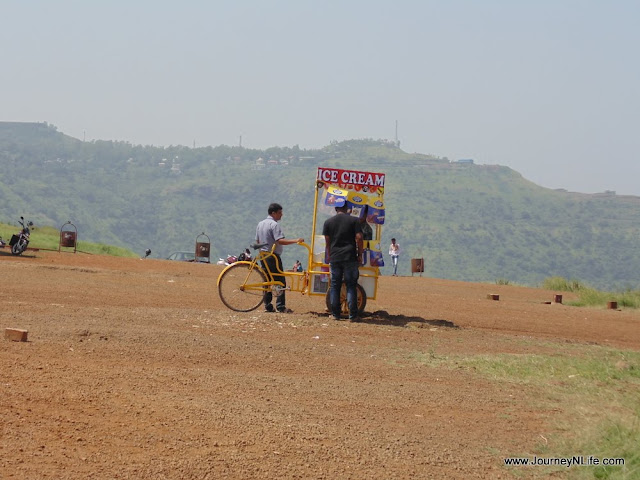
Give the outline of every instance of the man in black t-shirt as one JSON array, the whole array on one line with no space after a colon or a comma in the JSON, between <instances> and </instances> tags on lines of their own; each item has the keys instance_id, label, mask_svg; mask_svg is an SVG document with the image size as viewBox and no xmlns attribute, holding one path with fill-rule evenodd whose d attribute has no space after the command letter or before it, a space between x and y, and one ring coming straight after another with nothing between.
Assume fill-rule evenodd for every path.
<instances>
[{"instance_id":1,"label":"man in black t-shirt","mask_svg":"<svg viewBox=\"0 0 640 480\"><path fill-rule=\"evenodd\" d=\"M363 236L359 221L356 217L349 216L345 199L338 199L335 205L336 215L326 220L323 227L323 235L325 236L327 253L330 265L330 295L333 318L340 320L341 308L340 296L343 280L346 285L347 302L349 309L349 320L354 321L359 321L357 299L357 283L359 276L359 266L362 262L363 246Z\"/></svg>"}]
</instances>

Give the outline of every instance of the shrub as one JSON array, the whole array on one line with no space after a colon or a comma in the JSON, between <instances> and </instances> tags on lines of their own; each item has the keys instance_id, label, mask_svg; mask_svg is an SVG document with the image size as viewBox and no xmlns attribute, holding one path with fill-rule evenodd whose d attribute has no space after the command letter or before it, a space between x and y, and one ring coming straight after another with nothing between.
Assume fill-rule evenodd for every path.
<instances>
[{"instance_id":1,"label":"shrub","mask_svg":"<svg viewBox=\"0 0 640 480\"><path fill-rule=\"evenodd\" d=\"M542 284L542 288L558 291L579 292L583 290L588 288L576 279L568 280L562 277L557 276L553 277L550 277L544 280Z\"/></svg>"}]
</instances>

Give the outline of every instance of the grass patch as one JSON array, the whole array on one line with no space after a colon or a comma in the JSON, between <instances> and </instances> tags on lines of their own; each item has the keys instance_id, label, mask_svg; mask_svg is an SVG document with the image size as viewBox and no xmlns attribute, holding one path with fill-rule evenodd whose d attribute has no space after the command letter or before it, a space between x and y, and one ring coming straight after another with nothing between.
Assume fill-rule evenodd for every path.
<instances>
[{"instance_id":1,"label":"grass patch","mask_svg":"<svg viewBox=\"0 0 640 480\"><path fill-rule=\"evenodd\" d=\"M550 290L560 291L575 292L579 292L586 287L582 283L577 280L568 280L562 277L554 276L555 277L550 277L544 280L542 284L542 288Z\"/></svg>"},{"instance_id":2,"label":"grass patch","mask_svg":"<svg viewBox=\"0 0 640 480\"><path fill-rule=\"evenodd\" d=\"M29 247L51 250L58 250L60 239L60 231L52 226L40 227L36 226L31 228L31 233ZM102 244L78 241L76 247L77 251L85 253L125 257L137 257L137 254L125 248ZM4 224L0 224L0 237L8 244L11 236L19 231L20 227ZM74 251L71 249L62 249L65 251ZM5 247L5 251L9 252L8 247Z\"/></svg>"},{"instance_id":3,"label":"grass patch","mask_svg":"<svg viewBox=\"0 0 640 480\"><path fill-rule=\"evenodd\" d=\"M590 288L584 288L579 293L578 299L568 303L570 305L577 306L600 307L605 307L609 301L616 301L619 308L622 307L636 309L640 307L640 291L610 292L603 292Z\"/></svg>"},{"instance_id":4,"label":"grass patch","mask_svg":"<svg viewBox=\"0 0 640 480\"><path fill-rule=\"evenodd\" d=\"M631 308L640 308L640 291L631 289L621 292L605 292L594 289L583 284L577 280L570 280L560 277L551 277L544 280L541 287L549 290L573 292L578 294L578 299L565 303L568 305L586 307L605 307L609 301L617 301L618 307Z\"/></svg>"},{"instance_id":5,"label":"grass patch","mask_svg":"<svg viewBox=\"0 0 640 480\"><path fill-rule=\"evenodd\" d=\"M624 458L625 464L621 466L579 466L509 467L509 472L517 476L544 478L550 475L573 479L594 478L616 480L640 478L640 366L640 352L585 345L552 344L539 342L540 349L549 353L478 355L436 355L433 349L423 352L411 352L410 358L431 367L462 369L503 384L516 385L530 392L531 402L544 409L557 412L548 422L556 428L546 444L540 444L531 452L500 452L498 457L524 457L567 458L592 455L598 458Z\"/></svg>"}]
</instances>

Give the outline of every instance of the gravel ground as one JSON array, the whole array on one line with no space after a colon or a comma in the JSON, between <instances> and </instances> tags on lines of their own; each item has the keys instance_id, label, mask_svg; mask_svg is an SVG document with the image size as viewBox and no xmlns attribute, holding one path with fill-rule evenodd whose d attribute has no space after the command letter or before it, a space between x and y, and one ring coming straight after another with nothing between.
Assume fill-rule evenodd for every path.
<instances>
[{"instance_id":1,"label":"gravel ground","mask_svg":"<svg viewBox=\"0 0 640 480\"><path fill-rule=\"evenodd\" d=\"M528 390L484 379L470 371L438 365L438 356L510 352L541 352L545 342L529 342L530 337L640 349L639 313L628 311L579 308L550 303L556 292L512 286L456 282L420 277L380 277L378 299L369 301L363 323L337 322L326 315L324 298L288 293L288 305L295 313L233 312L221 305L215 285L222 266L41 251L14 257L0 250L0 272L4 281L0 298L0 328L28 329L28 342L0 341L0 479L318 479L513 478L502 465L502 458L530 451L554 431L553 412L544 410ZM487 294L499 294L499 301L489 300Z\"/></svg>"}]
</instances>

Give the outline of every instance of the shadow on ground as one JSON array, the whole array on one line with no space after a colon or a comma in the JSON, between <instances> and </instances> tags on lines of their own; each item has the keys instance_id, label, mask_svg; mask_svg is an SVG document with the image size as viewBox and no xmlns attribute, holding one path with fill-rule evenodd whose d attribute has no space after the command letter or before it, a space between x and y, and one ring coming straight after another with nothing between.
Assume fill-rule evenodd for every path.
<instances>
[{"instance_id":1,"label":"shadow on ground","mask_svg":"<svg viewBox=\"0 0 640 480\"><path fill-rule=\"evenodd\" d=\"M17 255L13 255L11 252L10 248L6 247L2 247L4 248L0 248L0 256L17 257ZM27 253L24 253L19 256L30 258L36 258L36 255L32 253L31 254Z\"/></svg>"},{"instance_id":2,"label":"shadow on ground","mask_svg":"<svg viewBox=\"0 0 640 480\"><path fill-rule=\"evenodd\" d=\"M415 316L397 315L390 314L382 309L374 312L362 312L360 323L366 323L380 325L385 325L406 327L409 323L416 324L419 328L430 327L440 327L456 329L461 328L452 322L444 319L427 319ZM315 314L320 317L330 317L330 313L324 312ZM344 318L343 321L349 321Z\"/></svg>"}]
</instances>

